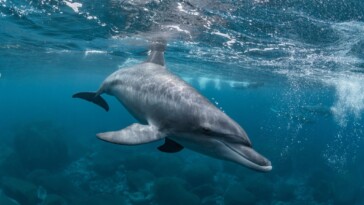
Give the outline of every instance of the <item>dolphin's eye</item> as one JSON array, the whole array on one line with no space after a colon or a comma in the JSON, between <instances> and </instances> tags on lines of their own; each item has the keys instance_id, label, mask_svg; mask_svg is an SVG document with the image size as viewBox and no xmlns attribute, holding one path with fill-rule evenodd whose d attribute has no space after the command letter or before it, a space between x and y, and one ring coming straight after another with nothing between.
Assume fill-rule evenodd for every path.
<instances>
[{"instance_id":1,"label":"dolphin's eye","mask_svg":"<svg viewBox=\"0 0 364 205\"><path fill-rule=\"evenodd\" d=\"M213 133L211 129L204 127L203 126L202 130L205 135L212 135Z\"/></svg>"}]
</instances>

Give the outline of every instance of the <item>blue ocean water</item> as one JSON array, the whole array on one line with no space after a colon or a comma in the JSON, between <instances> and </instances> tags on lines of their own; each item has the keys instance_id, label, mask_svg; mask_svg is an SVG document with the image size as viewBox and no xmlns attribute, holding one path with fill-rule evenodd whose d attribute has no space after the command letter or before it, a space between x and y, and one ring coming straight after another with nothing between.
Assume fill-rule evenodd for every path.
<instances>
[{"instance_id":1,"label":"blue ocean water","mask_svg":"<svg viewBox=\"0 0 364 205\"><path fill-rule=\"evenodd\" d=\"M151 205L194 204L212 205L277 204L364 204L364 138L364 0L258 0L236 1L231 0L191 1L136 0L132 1L112 0L105 1L67 0L0 0L0 175L0 204L44 205L65 204ZM119 146L101 141L94 137L96 133L124 128L136 121L116 99L110 96L105 97L111 107L108 113L93 104L70 98L75 92L96 90L105 77L116 70L143 62L148 54L148 39L163 34L170 34L165 57L168 69L189 83L246 129L255 149L272 161L273 169L270 173L258 173L239 165L211 158L185 149L175 154L162 153L156 149L163 141L137 146Z\"/></svg>"}]
</instances>

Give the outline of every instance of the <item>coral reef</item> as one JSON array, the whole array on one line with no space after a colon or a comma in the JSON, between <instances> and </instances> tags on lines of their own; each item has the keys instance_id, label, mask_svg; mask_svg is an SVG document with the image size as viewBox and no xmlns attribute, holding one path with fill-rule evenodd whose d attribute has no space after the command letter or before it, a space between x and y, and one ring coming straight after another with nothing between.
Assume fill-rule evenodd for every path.
<instances>
[{"instance_id":1,"label":"coral reef","mask_svg":"<svg viewBox=\"0 0 364 205\"><path fill-rule=\"evenodd\" d=\"M42 203L42 205L66 205L68 204L66 200L64 198L54 194L51 194L46 197Z\"/></svg>"},{"instance_id":2,"label":"coral reef","mask_svg":"<svg viewBox=\"0 0 364 205\"><path fill-rule=\"evenodd\" d=\"M127 199L123 196L117 195L104 194L100 195L96 195L90 196L90 195L80 198L75 199L69 204L72 205L103 205L101 204L110 205L128 205L130 204Z\"/></svg>"},{"instance_id":3,"label":"coral reef","mask_svg":"<svg viewBox=\"0 0 364 205\"><path fill-rule=\"evenodd\" d=\"M21 205L15 200L10 198L2 193L0 189L0 204L3 205Z\"/></svg>"},{"instance_id":4,"label":"coral reef","mask_svg":"<svg viewBox=\"0 0 364 205\"><path fill-rule=\"evenodd\" d=\"M267 201L271 200L273 196L274 192L274 187L273 183L270 178L264 175L258 174L252 174L250 177L246 178L243 182L248 192L253 193L257 196L257 200L262 201L266 200Z\"/></svg>"},{"instance_id":5,"label":"coral reef","mask_svg":"<svg viewBox=\"0 0 364 205\"><path fill-rule=\"evenodd\" d=\"M129 170L134 171L142 169L147 170L153 170L155 166L158 162L158 160L156 157L149 154L143 153L141 154L131 153L131 155L130 155L124 159L122 163L124 164L126 170Z\"/></svg>"},{"instance_id":6,"label":"coral reef","mask_svg":"<svg viewBox=\"0 0 364 205\"><path fill-rule=\"evenodd\" d=\"M150 188L148 188L153 182L155 178L155 176L151 173L149 171L143 170L138 170L136 171L130 171L126 172L126 176L128 185L130 191L135 192L144 192L148 190Z\"/></svg>"},{"instance_id":7,"label":"coral reef","mask_svg":"<svg viewBox=\"0 0 364 205\"><path fill-rule=\"evenodd\" d=\"M171 176L178 176L185 165L185 164L182 160L182 159L174 155L169 154L165 154L159 155L162 153L158 152L154 152L154 153L158 159L155 164L154 168L150 171L155 174L154 175L158 177Z\"/></svg>"},{"instance_id":8,"label":"coral reef","mask_svg":"<svg viewBox=\"0 0 364 205\"><path fill-rule=\"evenodd\" d=\"M210 162L203 158L197 158L191 155L166 154L156 151L155 147L142 147L136 151L119 147L113 147L109 149L101 143L91 147L83 146L81 151L74 155L70 154L70 149L77 149L77 144L68 143L63 139L65 135L50 122L23 125L15 132L13 142L1 146L5 149L0 151L0 172L2 176L0 186L0 205L11 205L25 204L30 205L67 205L92 204L129 205L166 205L175 204L206 205L239 205L250 204L265 205L276 204L285 205L292 204L297 205L310 204L314 205L331 204L335 205L352 204L361 204L364 200L362 195L364 176L354 165L350 172L340 172L332 170L326 166L322 166L307 173L297 169L292 156L284 158L276 165L280 167L268 174L257 173L232 163L217 161Z\"/></svg>"},{"instance_id":9,"label":"coral reef","mask_svg":"<svg viewBox=\"0 0 364 205\"><path fill-rule=\"evenodd\" d=\"M163 177L156 180L154 186L154 194L156 202L160 205L164 205L177 204L175 203L182 204L197 205L201 204L199 197L186 190L185 186L186 182L181 179L173 177Z\"/></svg>"},{"instance_id":10,"label":"coral reef","mask_svg":"<svg viewBox=\"0 0 364 205\"><path fill-rule=\"evenodd\" d=\"M355 175L347 173L344 173L340 175L337 175L333 181L330 183L332 183L333 191L333 201L335 205L358 204L357 203L357 202L359 198L363 194L359 191L361 190L361 186L358 182L357 175Z\"/></svg>"},{"instance_id":11,"label":"coral reef","mask_svg":"<svg viewBox=\"0 0 364 205\"><path fill-rule=\"evenodd\" d=\"M68 152L68 148L66 143L63 138L64 136L62 132L58 129L50 122L46 121L40 122L33 123L26 125L17 131L14 137L14 153L15 157L19 160L24 168L29 170L42 169L55 170L64 167L67 163L69 159Z\"/></svg>"},{"instance_id":12,"label":"coral reef","mask_svg":"<svg viewBox=\"0 0 364 205\"><path fill-rule=\"evenodd\" d=\"M295 201L295 192L297 184L294 184L292 181L288 180L281 180L278 184L277 182L275 193L275 198L280 201L285 202Z\"/></svg>"},{"instance_id":13,"label":"coral reef","mask_svg":"<svg viewBox=\"0 0 364 205\"><path fill-rule=\"evenodd\" d=\"M244 185L240 183L235 183L231 185L226 192L224 199L225 205L238 205L236 204L243 205L248 205L255 204L257 201L256 197L250 192L246 190Z\"/></svg>"},{"instance_id":14,"label":"coral reef","mask_svg":"<svg viewBox=\"0 0 364 205\"><path fill-rule=\"evenodd\" d=\"M307 182L306 186L309 186L312 190L312 196L315 201L319 203L322 203L329 204L333 197L333 191L330 180L329 174L322 171L317 171L312 174L311 174L307 180Z\"/></svg>"},{"instance_id":15,"label":"coral reef","mask_svg":"<svg viewBox=\"0 0 364 205\"><path fill-rule=\"evenodd\" d=\"M182 172L182 175L190 185L194 187L199 186L210 183L212 182L214 175L214 174L210 167L205 164L201 163L197 163L199 164L191 164L185 167Z\"/></svg>"},{"instance_id":16,"label":"coral reef","mask_svg":"<svg viewBox=\"0 0 364 205\"><path fill-rule=\"evenodd\" d=\"M8 196L14 199L20 203L21 204L35 205L40 202L41 202L41 200L38 196L39 187L29 182L19 179L11 177L3 177L2 182L1 180L4 193Z\"/></svg>"}]
</instances>

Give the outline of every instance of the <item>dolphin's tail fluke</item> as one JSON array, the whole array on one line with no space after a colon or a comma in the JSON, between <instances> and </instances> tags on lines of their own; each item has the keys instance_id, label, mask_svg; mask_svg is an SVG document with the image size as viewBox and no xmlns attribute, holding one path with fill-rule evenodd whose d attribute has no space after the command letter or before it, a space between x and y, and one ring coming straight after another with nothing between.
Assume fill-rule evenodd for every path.
<instances>
[{"instance_id":1,"label":"dolphin's tail fluke","mask_svg":"<svg viewBox=\"0 0 364 205\"><path fill-rule=\"evenodd\" d=\"M109 110L109 107L107 103L101 96L94 92L79 92L81 93L77 93L72 96L74 98L80 98L88 101L100 106L101 107L107 111Z\"/></svg>"}]
</instances>

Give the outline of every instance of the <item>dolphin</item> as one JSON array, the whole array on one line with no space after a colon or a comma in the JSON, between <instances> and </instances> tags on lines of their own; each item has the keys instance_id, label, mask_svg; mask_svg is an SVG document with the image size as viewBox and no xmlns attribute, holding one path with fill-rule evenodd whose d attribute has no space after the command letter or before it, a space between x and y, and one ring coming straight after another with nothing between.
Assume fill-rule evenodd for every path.
<instances>
[{"instance_id":1,"label":"dolphin","mask_svg":"<svg viewBox=\"0 0 364 205\"><path fill-rule=\"evenodd\" d=\"M164 139L164 144L158 147L159 151L170 153L179 152L185 147L197 152L216 158L237 163L257 171L267 172L272 169L271 162L253 149L251 142L243 128L226 114L219 109L196 90L180 78L168 71L165 65L164 54L167 42L163 40L155 40L150 47L150 54L145 62L126 68L119 69L107 77L96 92L81 92L73 95L74 98L80 98L96 104L109 111L108 103L100 96L105 93L116 97L124 106L139 122L117 131L113 131L96 134L99 139L116 144L127 145L136 145L148 143Z\"/></svg>"}]
</instances>

